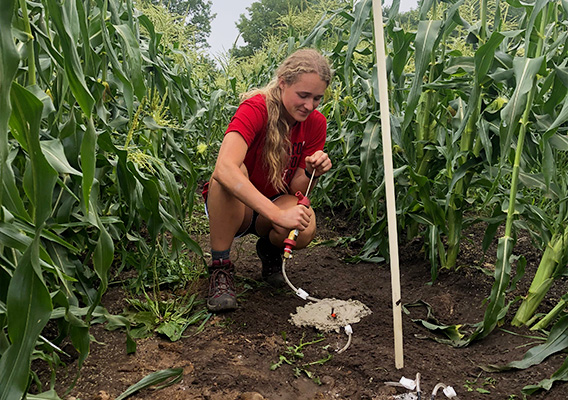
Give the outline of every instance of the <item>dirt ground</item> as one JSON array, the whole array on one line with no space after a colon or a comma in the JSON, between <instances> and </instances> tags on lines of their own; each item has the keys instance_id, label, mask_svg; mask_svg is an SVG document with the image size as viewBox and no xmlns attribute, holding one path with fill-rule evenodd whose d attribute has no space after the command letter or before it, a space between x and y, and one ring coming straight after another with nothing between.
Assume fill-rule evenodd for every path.
<instances>
[{"instance_id":1,"label":"dirt ground","mask_svg":"<svg viewBox=\"0 0 568 400\"><path fill-rule=\"evenodd\" d=\"M306 303L288 290L274 290L260 282L260 263L255 254L253 237L246 237L235 245L239 307L236 311L212 317L203 332L193 335L191 326L182 340L172 342L158 336L138 341L136 354L126 355L125 332L104 330L104 326L93 326L92 331L95 340L76 386L65 399L114 399L131 385L152 372L168 368L183 368L183 379L174 385L158 390L146 389L129 398L164 400L190 399L232 400L237 399L304 400L349 399L388 399L409 391L384 385L386 381L398 381L402 377L413 378L420 372L423 398L428 398L435 385L440 382L454 387L460 399L523 399L521 388L549 377L563 362L565 355L554 356L527 370L496 373L486 372L480 367L491 364L502 365L521 358L529 348L537 343L528 329L511 327L509 323L518 304L513 305L504 324L485 339L464 348L455 348L433 341L434 334L411 320L426 317L424 309L410 308L411 314L403 314L404 368L395 368L390 271L388 264L346 263L344 258L353 253L353 249L321 245L298 251L287 265L288 276L295 285L320 298L356 299L368 306L373 313L353 325L353 341L345 352L337 354L336 350L344 346L347 338L344 332L320 334L312 328L298 328L289 323L290 315ZM424 258L420 242L401 243L399 250L403 305L421 301L431 305L435 317L443 324L473 324L483 319L485 299L489 293L493 279L482 272L480 267L491 269L495 251L491 251L484 257L480 250L483 228L468 230L463 242L458 271L442 273L434 284L430 284L430 266ZM527 238L520 238L515 253L527 257L527 273L518 291L508 295L510 299L525 292L539 259ZM320 218L319 240L339 238L347 227L342 218ZM269 367L282 356L292 360L287 347L318 340L302 349L304 359L298 359L291 365L284 363L274 370ZM122 289L111 288L102 303L113 312L120 312L125 304ZM558 383L548 392L541 392L528 399L566 399L567 384ZM61 397L74 376L74 363L58 372L58 392ZM566 294L567 282L559 282L551 293ZM554 299L544 301L543 311L554 306ZM446 398L440 391L435 398Z\"/></svg>"}]
</instances>

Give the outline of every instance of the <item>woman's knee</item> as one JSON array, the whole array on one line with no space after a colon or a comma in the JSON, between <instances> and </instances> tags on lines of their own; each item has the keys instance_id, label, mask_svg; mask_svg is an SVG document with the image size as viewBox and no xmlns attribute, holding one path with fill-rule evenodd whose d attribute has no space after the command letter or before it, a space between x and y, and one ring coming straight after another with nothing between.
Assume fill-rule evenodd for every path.
<instances>
[{"instance_id":1,"label":"woman's knee","mask_svg":"<svg viewBox=\"0 0 568 400\"><path fill-rule=\"evenodd\" d=\"M236 229L235 233L241 232L249 226L252 219L252 210L235 197L218 182L214 179L210 179L209 192L207 198L207 208L209 216L209 220L212 231L217 231L217 229L225 229L230 232Z\"/></svg>"},{"instance_id":2,"label":"woman's knee","mask_svg":"<svg viewBox=\"0 0 568 400\"><path fill-rule=\"evenodd\" d=\"M301 249L307 247L312 240L315 236L316 232L316 222L315 213L313 213L311 219L309 226L305 230L299 231L298 236L296 239L296 244L295 249ZM272 243L275 245L284 248L284 240L287 238L291 231L284 231L280 229L278 231L270 227L266 231ZM259 233L260 236L266 236L260 232Z\"/></svg>"}]
</instances>

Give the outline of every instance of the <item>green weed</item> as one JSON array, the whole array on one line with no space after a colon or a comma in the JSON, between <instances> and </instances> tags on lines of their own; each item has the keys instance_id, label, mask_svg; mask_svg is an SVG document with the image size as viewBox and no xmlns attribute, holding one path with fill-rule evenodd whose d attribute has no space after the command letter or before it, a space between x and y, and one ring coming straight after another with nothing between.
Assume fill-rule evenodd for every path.
<instances>
[{"instance_id":1,"label":"green weed","mask_svg":"<svg viewBox=\"0 0 568 400\"><path fill-rule=\"evenodd\" d=\"M132 338L140 338L149 336L155 332L166 336L172 341L176 341L180 339L189 326L199 324L196 332L200 332L204 328L205 324L212 315L200 306L202 302L196 301L196 295L186 296L179 298L175 297L164 300L149 296L145 291L144 293L144 299L126 299L132 308L123 314L131 324L130 334Z\"/></svg>"},{"instance_id":2,"label":"green weed","mask_svg":"<svg viewBox=\"0 0 568 400\"><path fill-rule=\"evenodd\" d=\"M480 382L479 381L480 374L473 380L466 380L464 385L465 389L469 392L473 392L475 391L482 394L489 394L491 393L490 389L494 389L497 382L495 378L487 377Z\"/></svg>"},{"instance_id":3,"label":"green weed","mask_svg":"<svg viewBox=\"0 0 568 400\"><path fill-rule=\"evenodd\" d=\"M299 377L304 374L318 385L322 385L318 376L309 369L311 367L317 365L321 365L331 360L333 356L329 352L323 357L315 361L308 362L304 362L305 355L303 350L307 346L313 345L321 342L326 339L322 334L318 334L318 338L308 342L304 342L305 333L303 334L298 345L288 345L283 354L280 355L278 361L272 363L270 369L275 370L284 364L287 364L293 366L293 372L295 377ZM285 342L286 340L286 333L283 331L282 336ZM327 351L329 346L323 346L322 349Z\"/></svg>"}]
</instances>

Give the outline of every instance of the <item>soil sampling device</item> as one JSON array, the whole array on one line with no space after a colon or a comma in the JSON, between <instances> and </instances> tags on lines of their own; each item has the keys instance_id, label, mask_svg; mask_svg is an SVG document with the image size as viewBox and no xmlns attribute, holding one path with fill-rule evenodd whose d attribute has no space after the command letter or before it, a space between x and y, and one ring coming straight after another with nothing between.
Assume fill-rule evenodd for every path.
<instances>
[{"instance_id":1,"label":"soil sampling device","mask_svg":"<svg viewBox=\"0 0 568 400\"><path fill-rule=\"evenodd\" d=\"M402 315L402 305L400 285L400 276L398 254L398 241L392 153L392 145L390 127L390 120L386 58L383 23L383 17L381 0L372 0L374 26L375 48L377 63L377 71L383 151L388 229L391 275L394 341L395 368L400 369L404 367L403 348ZM331 311L330 318L334 320L333 314L338 315L338 305L334 303L335 299L315 299L302 289L294 287L287 278L285 271L286 260L291 257L292 249L299 234L298 230L293 230L285 241L285 248L282 266L282 272L287 283L297 295L305 300L310 301L323 308L313 312L304 324L317 327L316 319L325 314L326 309ZM338 321L336 330L343 327L349 338L346 346L341 351L348 349L353 333L350 323L358 322L361 317L369 314L370 310L361 303L351 303L345 302L346 307L356 307L360 310L354 313L356 316L353 321ZM309 199L300 193L297 197L299 203L309 207ZM314 176L313 172L305 195L308 195Z\"/></svg>"},{"instance_id":2,"label":"soil sampling device","mask_svg":"<svg viewBox=\"0 0 568 400\"><path fill-rule=\"evenodd\" d=\"M295 246L299 231L296 229L291 231L287 238L283 241L285 245L282 266L282 273L286 282L296 295L309 303L302 307L297 307L296 313L291 316L290 322L295 325L300 327L305 326L311 326L321 331L326 332L334 331L338 332L343 328L348 338L346 345L342 348L337 350L338 354L344 351L351 345L353 331L351 324L357 323L364 317L371 314L371 310L361 302L356 300L343 300L332 298L319 299L311 296L304 290L300 288L296 288L289 280L286 273L286 261L292 257L292 250ZM295 193L298 200L298 204L307 207L311 206L308 196L315 174L315 169L311 176L306 192L306 197L300 192Z\"/></svg>"}]
</instances>

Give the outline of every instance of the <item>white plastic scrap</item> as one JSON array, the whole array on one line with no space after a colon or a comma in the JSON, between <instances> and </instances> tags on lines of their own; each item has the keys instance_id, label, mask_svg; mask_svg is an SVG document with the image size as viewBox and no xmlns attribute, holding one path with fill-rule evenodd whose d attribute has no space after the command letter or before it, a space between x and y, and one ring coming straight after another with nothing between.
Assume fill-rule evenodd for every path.
<instances>
[{"instance_id":1,"label":"white plastic scrap","mask_svg":"<svg viewBox=\"0 0 568 400\"><path fill-rule=\"evenodd\" d=\"M386 382L384 383L389 386L402 387L413 392L416 388L416 392L402 394L393 396L393 399L400 400L414 400L420 398L420 374L418 373L415 381L411 379L402 376L399 382ZM450 399L457 398L457 394L452 386L448 386L443 383L438 383L434 388L432 394L431 399L434 399L438 390L441 389L446 397Z\"/></svg>"},{"instance_id":2,"label":"white plastic scrap","mask_svg":"<svg viewBox=\"0 0 568 400\"><path fill-rule=\"evenodd\" d=\"M447 396L445 397L452 398L457 396L457 395L453 387L452 386L448 386L443 389L443 393Z\"/></svg>"},{"instance_id":3,"label":"white plastic scrap","mask_svg":"<svg viewBox=\"0 0 568 400\"><path fill-rule=\"evenodd\" d=\"M400 380L399 383L405 388L409 390L413 390L416 388L416 384L415 380L410 379L403 376Z\"/></svg>"}]
</instances>

